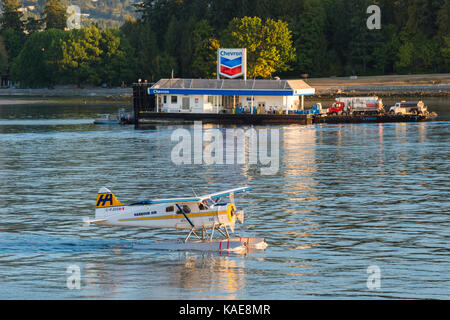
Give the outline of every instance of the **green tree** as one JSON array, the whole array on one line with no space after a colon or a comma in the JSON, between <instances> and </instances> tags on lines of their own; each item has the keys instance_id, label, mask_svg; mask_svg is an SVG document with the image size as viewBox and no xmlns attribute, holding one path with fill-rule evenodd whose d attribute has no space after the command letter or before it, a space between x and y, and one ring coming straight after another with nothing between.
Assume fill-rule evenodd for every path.
<instances>
[{"instance_id":1,"label":"green tree","mask_svg":"<svg viewBox=\"0 0 450 320\"><path fill-rule=\"evenodd\" d=\"M92 26L86 28L74 29L70 31L68 39L65 41L61 42L62 53L61 66L65 75L65 81L71 81L79 85L88 84L101 84L101 79L98 70L101 60L102 51L100 47L101 33L97 27L92 25Z\"/></svg>"},{"instance_id":2,"label":"green tree","mask_svg":"<svg viewBox=\"0 0 450 320\"><path fill-rule=\"evenodd\" d=\"M290 64L295 58L295 50L292 45L291 32L288 27L287 23L279 20L268 19L263 23L259 17L244 17L243 19L232 19L224 33L222 41L225 47L247 48L247 76L250 78L262 77L260 78L269 78L276 72L286 71L290 68Z\"/></svg>"},{"instance_id":3,"label":"green tree","mask_svg":"<svg viewBox=\"0 0 450 320\"><path fill-rule=\"evenodd\" d=\"M404 41L402 45L400 46L397 57L397 60L395 64L396 69L401 70L399 71L405 70L409 72L411 72L414 65L414 56L415 50L413 42L409 41Z\"/></svg>"},{"instance_id":4,"label":"green tree","mask_svg":"<svg viewBox=\"0 0 450 320\"><path fill-rule=\"evenodd\" d=\"M194 57L192 65L192 72L194 77L205 78L213 78L217 76L216 67L217 69L217 51L220 47L218 40L211 38L203 39L196 48L194 53Z\"/></svg>"},{"instance_id":5,"label":"green tree","mask_svg":"<svg viewBox=\"0 0 450 320\"><path fill-rule=\"evenodd\" d=\"M153 77L153 61L159 53L156 35L152 28L151 23L146 21L127 20L121 28L122 31L129 43L133 52L131 54L132 56L137 58L137 65L136 70L134 73L136 78L148 79L153 81L158 80Z\"/></svg>"},{"instance_id":6,"label":"green tree","mask_svg":"<svg viewBox=\"0 0 450 320\"><path fill-rule=\"evenodd\" d=\"M106 82L110 85L118 85L122 82L129 82L133 81L134 73L136 69L137 60L133 55L131 46L125 38L120 30L114 29L106 29L101 34L99 45L101 51L99 68L97 68L97 72L102 82Z\"/></svg>"},{"instance_id":7,"label":"green tree","mask_svg":"<svg viewBox=\"0 0 450 320\"><path fill-rule=\"evenodd\" d=\"M296 38L295 45L297 56L295 68L298 72L319 75L323 73L328 67L326 63L327 59L327 40L325 36L326 13L320 0L305 0L301 15L295 22L295 26L294 33Z\"/></svg>"},{"instance_id":8,"label":"green tree","mask_svg":"<svg viewBox=\"0 0 450 320\"><path fill-rule=\"evenodd\" d=\"M59 63L62 57L60 42L67 38L68 33L60 30L53 29L46 31L33 33L25 44L20 53L14 61L11 70L11 75L14 80L20 81L21 85L34 87L49 86L59 83L61 80L62 72Z\"/></svg>"},{"instance_id":9,"label":"green tree","mask_svg":"<svg viewBox=\"0 0 450 320\"><path fill-rule=\"evenodd\" d=\"M374 66L375 71L379 74L393 73L399 50L401 44L399 37L397 33L397 28L394 24L390 24L382 27L382 32L384 41L376 45L373 50L373 57L375 61Z\"/></svg>"},{"instance_id":10,"label":"green tree","mask_svg":"<svg viewBox=\"0 0 450 320\"><path fill-rule=\"evenodd\" d=\"M347 59L348 67L351 74L368 74L369 65L373 62L373 48L377 45L376 36L381 33L381 30L369 30L366 24L368 16L366 12L368 6L372 4L372 0L346 0L344 1L348 14L348 18L346 28L346 36L348 40L345 47Z\"/></svg>"},{"instance_id":11,"label":"green tree","mask_svg":"<svg viewBox=\"0 0 450 320\"><path fill-rule=\"evenodd\" d=\"M3 40L0 36L0 74L7 74L8 72L9 65L8 62L8 57L5 46L4 45Z\"/></svg>"},{"instance_id":12,"label":"green tree","mask_svg":"<svg viewBox=\"0 0 450 320\"><path fill-rule=\"evenodd\" d=\"M1 35L7 53L8 71L14 60L20 53L24 45L26 38L26 36L24 32L10 28L6 28L1 31Z\"/></svg>"},{"instance_id":13,"label":"green tree","mask_svg":"<svg viewBox=\"0 0 450 320\"><path fill-rule=\"evenodd\" d=\"M205 76L204 72L199 70L199 67L203 69L199 64L202 59L207 59L202 62L206 63L205 67L207 68L211 66L211 61L209 60L210 54L210 47L211 41L214 37L214 30L206 20L195 21L192 17L184 26L181 36L180 50L177 51L179 64L180 76L187 77L193 77L198 71L200 76ZM215 62L211 70L205 74L208 74L215 71ZM214 62L217 60L214 56Z\"/></svg>"},{"instance_id":14,"label":"green tree","mask_svg":"<svg viewBox=\"0 0 450 320\"><path fill-rule=\"evenodd\" d=\"M439 45L437 41L433 39L423 39L418 47L418 51L417 55L420 62L420 67L419 71L424 72L437 72L437 65L440 53Z\"/></svg>"},{"instance_id":15,"label":"green tree","mask_svg":"<svg viewBox=\"0 0 450 320\"><path fill-rule=\"evenodd\" d=\"M24 24L22 20L24 14L18 9L21 7L18 0L1 0L2 6L2 15L0 19L0 30L2 31L9 28L19 32L24 30Z\"/></svg>"},{"instance_id":16,"label":"green tree","mask_svg":"<svg viewBox=\"0 0 450 320\"><path fill-rule=\"evenodd\" d=\"M443 42L435 35L439 27L439 22L438 15L440 14L439 7L440 1L432 0L411 0L407 8L408 18L400 33L400 46L398 54L398 58L396 65L398 71L417 72L433 72L437 70L439 61L441 54L439 46Z\"/></svg>"},{"instance_id":17,"label":"green tree","mask_svg":"<svg viewBox=\"0 0 450 320\"><path fill-rule=\"evenodd\" d=\"M162 53L154 58L152 63L153 65L153 73L154 79L166 78L170 78L172 70L173 70L174 74L177 74L178 70L178 65L175 58L171 56L166 53Z\"/></svg>"},{"instance_id":18,"label":"green tree","mask_svg":"<svg viewBox=\"0 0 450 320\"><path fill-rule=\"evenodd\" d=\"M59 29L63 30L66 26L67 16L66 12L66 8L62 5L61 0L46 0L45 5L43 12L43 19L46 26L46 30L54 28L55 29Z\"/></svg>"},{"instance_id":19,"label":"green tree","mask_svg":"<svg viewBox=\"0 0 450 320\"><path fill-rule=\"evenodd\" d=\"M441 48L441 54L443 61L443 62L445 65L444 70L450 70L449 68L450 66L450 37L444 37L444 41L445 43Z\"/></svg>"},{"instance_id":20,"label":"green tree","mask_svg":"<svg viewBox=\"0 0 450 320\"><path fill-rule=\"evenodd\" d=\"M183 31L181 23L174 17L173 16L168 25L167 31L165 35L164 42L164 49L168 54L172 56L176 56L180 47L181 39L180 35Z\"/></svg>"},{"instance_id":21,"label":"green tree","mask_svg":"<svg viewBox=\"0 0 450 320\"><path fill-rule=\"evenodd\" d=\"M30 35L34 33L42 30L42 20L34 18L35 17L29 16L26 21L25 24L25 28L26 32Z\"/></svg>"},{"instance_id":22,"label":"green tree","mask_svg":"<svg viewBox=\"0 0 450 320\"><path fill-rule=\"evenodd\" d=\"M439 67L439 72L450 72L450 10L450 0L443 0L442 5L437 14L437 23L438 27L435 38L440 48Z\"/></svg>"}]
</instances>

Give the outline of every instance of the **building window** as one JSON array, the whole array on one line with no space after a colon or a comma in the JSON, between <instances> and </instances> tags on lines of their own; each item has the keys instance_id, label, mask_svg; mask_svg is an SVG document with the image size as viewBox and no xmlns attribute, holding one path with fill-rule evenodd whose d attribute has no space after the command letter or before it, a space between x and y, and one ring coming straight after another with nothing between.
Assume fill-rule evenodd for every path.
<instances>
[{"instance_id":1,"label":"building window","mask_svg":"<svg viewBox=\"0 0 450 320\"><path fill-rule=\"evenodd\" d=\"M163 97L163 103L166 104L167 102L167 97L165 94Z\"/></svg>"},{"instance_id":2,"label":"building window","mask_svg":"<svg viewBox=\"0 0 450 320\"><path fill-rule=\"evenodd\" d=\"M171 96L171 102L172 104L176 104L177 102L177 96Z\"/></svg>"},{"instance_id":3,"label":"building window","mask_svg":"<svg viewBox=\"0 0 450 320\"><path fill-rule=\"evenodd\" d=\"M213 105L214 103L214 96L208 96L208 100L207 98L208 103Z\"/></svg>"}]
</instances>

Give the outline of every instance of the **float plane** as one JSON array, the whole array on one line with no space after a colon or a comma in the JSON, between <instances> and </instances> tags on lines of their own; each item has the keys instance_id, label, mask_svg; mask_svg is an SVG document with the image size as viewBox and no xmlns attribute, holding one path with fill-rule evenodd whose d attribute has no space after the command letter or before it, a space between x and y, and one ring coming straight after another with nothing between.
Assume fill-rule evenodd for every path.
<instances>
[{"instance_id":1,"label":"float plane","mask_svg":"<svg viewBox=\"0 0 450 320\"><path fill-rule=\"evenodd\" d=\"M233 233L236 221L244 224L244 210L237 210L233 195L250 191L251 187L241 187L210 194L199 196L180 198L142 200L126 205L120 202L108 188L102 186L97 195L96 206L94 219L83 218L83 223L87 225L94 224L108 226L120 226L162 228L189 229L184 241L173 243L158 243L155 248L166 249L191 249L229 251L239 251L247 249L264 249L267 245L263 238L230 238L228 227ZM188 241L192 235L197 237L198 241ZM218 234L221 239L217 239Z\"/></svg>"}]
</instances>

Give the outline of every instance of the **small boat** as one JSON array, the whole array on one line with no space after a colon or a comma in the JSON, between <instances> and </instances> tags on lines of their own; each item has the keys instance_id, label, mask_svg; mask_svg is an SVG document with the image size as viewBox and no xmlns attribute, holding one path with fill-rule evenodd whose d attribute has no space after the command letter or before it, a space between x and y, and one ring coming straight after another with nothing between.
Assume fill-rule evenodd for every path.
<instances>
[{"instance_id":1,"label":"small boat","mask_svg":"<svg viewBox=\"0 0 450 320\"><path fill-rule=\"evenodd\" d=\"M134 116L132 112L127 112L126 113L125 108L120 108L117 114L99 114L99 118L94 119L94 124L112 125L121 124L129 124L134 122Z\"/></svg>"},{"instance_id":2,"label":"small boat","mask_svg":"<svg viewBox=\"0 0 450 320\"><path fill-rule=\"evenodd\" d=\"M94 120L94 124L121 124L121 120L118 115L108 114L99 114L99 118L97 118Z\"/></svg>"}]
</instances>

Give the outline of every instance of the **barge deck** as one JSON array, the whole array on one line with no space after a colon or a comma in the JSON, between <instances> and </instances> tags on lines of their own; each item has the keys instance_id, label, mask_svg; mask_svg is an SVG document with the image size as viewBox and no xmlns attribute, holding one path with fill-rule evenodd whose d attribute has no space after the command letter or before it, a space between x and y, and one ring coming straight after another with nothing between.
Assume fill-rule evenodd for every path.
<instances>
[{"instance_id":1,"label":"barge deck","mask_svg":"<svg viewBox=\"0 0 450 320\"><path fill-rule=\"evenodd\" d=\"M350 115L346 116L342 115L329 116L315 115L311 114L305 115L290 114L286 115L272 114L216 114L194 113L167 113L145 112L140 111L136 118L135 127L145 126L147 124L154 124L160 122L182 123L187 122L202 121L203 123L224 124L255 125L263 125L270 124L274 125L291 124L300 124L304 125L313 124L328 124L351 123L378 123L401 122L412 122L429 121L435 118L431 115Z\"/></svg>"}]
</instances>

